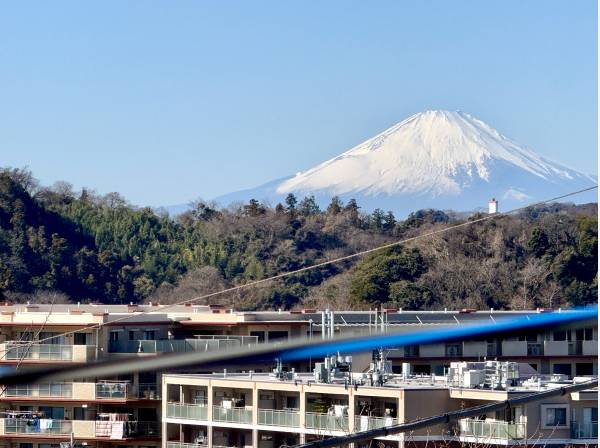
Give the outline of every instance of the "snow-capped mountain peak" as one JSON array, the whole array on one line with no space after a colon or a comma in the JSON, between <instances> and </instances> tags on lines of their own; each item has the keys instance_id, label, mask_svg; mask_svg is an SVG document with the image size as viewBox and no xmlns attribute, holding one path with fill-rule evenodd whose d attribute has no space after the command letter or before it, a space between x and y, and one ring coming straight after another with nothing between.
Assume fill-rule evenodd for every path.
<instances>
[{"instance_id":1,"label":"snow-capped mountain peak","mask_svg":"<svg viewBox=\"0 0 600 448\"><path fill-rule=\"evenodd\" d=\"M265 199L274 204L291 192L298 196L313 195L322 203L327 203L334 194L344 199L356 198L364 208L380 207L402 213L428 207L445 209L468 210L486 205L488 198L499 197L506 206L544 198L549 194L562 193L594 184L596 179L551 161L509 139L484 122L466 113L458 111L430 110L413 115L375 136L341 154L314 167L290 177L271 182L260 187L216 198L223 204L236 200Z\"/></svg>"}]
</instances>

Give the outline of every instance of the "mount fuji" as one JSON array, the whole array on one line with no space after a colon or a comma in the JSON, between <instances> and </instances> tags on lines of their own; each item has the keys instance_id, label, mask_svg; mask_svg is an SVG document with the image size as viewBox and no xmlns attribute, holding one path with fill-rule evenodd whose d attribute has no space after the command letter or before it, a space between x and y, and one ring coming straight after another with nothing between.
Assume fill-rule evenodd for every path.
<instances>
[{"instance_id":1,"label":"mount fuji","mask_svg":"<svg viewBox=\"0 0 600 448\"><path fill-rule=\"evenodd\" d=\"M498 198L502 211L508 209L594 185L597 181L597 177L584 174L549 160L509 139L484 122L464 112L435 110L415 114L368 140L334 158L293 176L278 179L252 189L235 192L214 199L222 205L253 198L274 204L283 200L287 194L293 193L300 198L313 194L321 206L325 206L335 194L345 201L354 197L365 212L377 207L403 215L422 208L450 209L460 211L469 211L484 207L492 197ZM595 195L588 194L584 199L595 202ZM573 201L582 202L582 198L574 197Z\"/></svg>"}]
</instances>

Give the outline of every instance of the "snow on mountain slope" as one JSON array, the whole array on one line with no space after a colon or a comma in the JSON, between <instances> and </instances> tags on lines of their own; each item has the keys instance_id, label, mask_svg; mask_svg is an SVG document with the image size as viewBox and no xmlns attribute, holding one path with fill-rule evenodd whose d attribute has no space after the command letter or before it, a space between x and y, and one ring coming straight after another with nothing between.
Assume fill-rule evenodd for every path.
<instances>
[{"instance_id":1,"label":"snow on mountain slope","mask_svg":"<svg viewBox=\"0 0 600 448\"><path fill-rule=\"evenodd\" d=\"M426 207L461 210L470 210L485 206L491 197L500 198L503 209L595 184L597 179L548 160L507 138L485 123L463 112L439 111L426 111L412 116L340 155L294 176L277 180L256 188L223 196L217 199L221 204L254 198L275 203L290 193L302 196L313 194L322 204L326 204L334 194L345 200L355 198L366 209L377 207L403 214Z\"/></svg>"}]
</instances>

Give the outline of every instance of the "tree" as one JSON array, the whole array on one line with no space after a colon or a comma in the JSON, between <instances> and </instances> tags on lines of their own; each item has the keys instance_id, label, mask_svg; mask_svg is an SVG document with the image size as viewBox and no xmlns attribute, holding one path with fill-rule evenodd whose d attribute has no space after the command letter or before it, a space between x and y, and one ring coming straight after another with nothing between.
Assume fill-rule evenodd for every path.
<instances>
[{"instance_id":1,"label":"tree","mask_svg":"<svg viewBox=\"0 0 600 448\"><path fill-rule=\"evenodd\" d=\"M382 209L377 208L372 212L371 217L371 223L373 228L377 230L378 230L382 229L384 225L385 215Z\"/></svg>"},{"instance_id":2,"label":"tree","mask_svg":"<svg viewBox=\"0 0 600 448\"><path fill-rule=\"evenodd\" d=\"M315 199L314 195L305 197L299 204L298 210L300 214L306 217L316 215L320 213L319 207Z\"/></svg>"},{"instance_id":3,"label":"tree","mask_svg":"<svg viewBox=\"0 0 600 448\"><path fill-rule=\"evenodd\" d=\"M255 199L250 199L249 203L243 207L244 213L246 216L255 217L266 214L266 208L262 205Z\"/></svg>"},{"instance_id":4,"label":"tree","mask_svg":"<svg viewBox=\"0 0 600 448\"><path fill-rule=\"evenodd\" d=\"M427 268L425 262L418 249L407 250L396 246L371 256L354 268L352 278L350 292L355 301L363 301L375 304L385 303L390 299L390 284L402 280L413 281L424 273Z\"/></svg>"},{"instance_id":5,"label":"tree","mask_svg":"<svg viewBox=\"0 0 600 448\"><path fill-rule=\"evenodd\" d=\"M342 210L343 206L342 202L338 196L333 196L330 203L327 208L327 214L330 215L335 215L339 214Z\"/></svg>"},{"instance_id":6,"label":"tree","mask_svg":"<svg viewBox=\"0 0 600 448\"><path fill-rule=\"evenodd\" d=\"M286 197L285 199L286 209L291 215L295 212L297 203L297 199L293 193L289 193Z\"/></svg>"},{"instance_id":7,"label":"tree","mask_svg":"<svg viewBox=\"0 0 600 448\"><path fill-rule=\"evenodd\" d=\"M532 231L531 235L527 243L527 247L530 252L531 253L538 258L542 256L546 253L550 246L547 234L545 233L543 229L539 227L535 227Z\"/></svg>"}]
</instances>

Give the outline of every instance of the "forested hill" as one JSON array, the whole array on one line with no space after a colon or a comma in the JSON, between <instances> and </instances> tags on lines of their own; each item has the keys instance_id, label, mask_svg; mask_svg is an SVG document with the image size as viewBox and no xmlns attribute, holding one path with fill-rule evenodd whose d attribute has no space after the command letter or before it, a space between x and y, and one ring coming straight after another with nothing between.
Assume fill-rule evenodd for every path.
<instances>
[{"instance_id":1,"label":"forested hill","mask_svg":"<svg viewBox=\"0 0 600 448\"><path fill-rule=\"evenodd\" d=\"M0 294L4 300L25 301L67 300L112 303L151 301L170 303L265 277L436 229L469 219L446 211L420 210L399 222L392 213L379 210L367 215L354 200L344 204L334 197L326 210L320 210L312 198L289 198L272 208L255 201L223 210L199 201L193 210L172 220L149 209L134 208L116 193L100 196L86 190L76 192L65 182L42 188L26 170L6 169L0 171ZM310 307L367 308L383 304L410 309L464 308L521 308L580 305L597 301L597 204L581 206L554 204L468 226L375 254L364 259L318 269L271 284L211 300L244 309Z\"/></svg>"}]
</instances>

